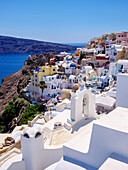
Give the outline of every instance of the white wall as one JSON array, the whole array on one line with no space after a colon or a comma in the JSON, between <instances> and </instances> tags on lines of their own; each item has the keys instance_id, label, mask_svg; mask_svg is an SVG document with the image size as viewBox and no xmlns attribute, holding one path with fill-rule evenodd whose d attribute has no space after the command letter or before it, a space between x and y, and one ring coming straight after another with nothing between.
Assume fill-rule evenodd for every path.
<instances>
[{"instance_id":1,"label":"white wall","mask_svg":"<svg viewBox=\"0 0 128 170\"><path fill-rule=\"evenodd\" d=\"M81 162L81 166L85 164L90 165L98 169L112 153L117 153L124 156L124 157L128 158L128 148L127 146L128 136L126 133L119 131L107 128L103 126L100 126L94 123L92 133L89 150L88 151L87 153L80 152L77 150L71 149L64 145L63 152L64 159L68 158L69 161L69 159L73 162L77 164L77 162Z\"/></svg>"},{"instance_id":2,"label":"white wall","mask_svg":"<svg viewBox=\"0 0 128 170\"><path fill-rule=\"evenodd\" d=\"M118 74L117 77L117 85L116 100L116 107L124 107L128 108L128 74L126 73L121 73L123 74Z\"/></svg>"},{"instance_id":3,"label":"white wall","mask_svg":"<svg viewBox=\"0 0 128 170\"><path fill-rule=\"evenodd\" d=\"M25 164L26 170L31 170L29 169L34 170L41 169L43 166L43 162L42 164L43 158L43 150L44 146L43 141L43 135L42 135L37 138L33 137L27 138L22 135L21 136L21 144L22 148L23 158L25 162Z\"/></svg>"},{"instance_id":4,"label":"white wall","mask_svg":"<svg viewBox=\"0 0 128 170\"><path fill-rule=\"evenodd\" d=\"M58 162L61 158L63 155L63 148L62 146L58 147L54 146L52 149L52 147L46 148L43 150L43 154L39 156L41 157L39 158L42 158L42 162L37 161L36 159L36 164L37 166L36 170L42 170L48 167L54 163ZM22 161L13 162L7 169L10 170L32 170L34 168L33 164L29 164L27 168L25 165L25 161L24 160ZM28 154L28 160L31 155L29 154ZM3 167L5 168L0 170L6 170L6 167ZM35 150L37 147L38 146L35 146ZM34 156L35 160L36 158L36 156ZM41 167L40 164L40 162L41 163ZM40 142L40 144L39 147L41 144ZM40 166L40 169L39 167Z\"/></svg>"},{"instance_id":5,"label":"white wall","mask_svg":"<svg viewBox=\"0 0 128 170\"><path fill-rule=\"evenodd\" d=\"M65 69L65 74L72 74L72 69L70 67L67 69Z\"/></svg>"},{"instance_id":6,"label":"white wall","mask_svg":"<svg viewBox=\"0 0 128 170\"><path fill-rule=\"evenodd\" d=\"M114 75L115 73L114 69L115 71L116 69L116 67L115 63L110 63L109 66L109 75Z\"/></svg>"},{"instance_id":7,"label":"white wall","mask_svg":"<svg viewBox=\"0 0 128 170\"><path fill-rule=\"evenodd\" d=\"M54 163L58 162L61 158L63 155L63 147L59 148L49 149L45 149L44 152L45 157L43 159L43 169L44 169L53 164Z\"/></svg>"},{"instance_id":8,"label":"white wall","mask_svg":"<svg viewBox=\"0 0 128 170\"><path fill-rule=\"evenodd\" d=\"M105 73L107 76L108 72L108 69L106 69L103 67L98 69L99 73L99 76L101 76L101 73L103 77Z\"/></svg>"},{"instance_id":9,"label":"white wall","mask_svg":"<svg viewBox=\"0 0 128 170\"><path fill-rule=\"evenodd\" d=\"M15 162L11 164L11 166L6 170L26 170L25 166L25 162L23 161L17 161L19 162ZM4 170L5 170L5 169L4 168Z\"/></svg>"},{"instance_id":10,"label":"white wall","mask_svg":"<svg viewBox=\"0 0 128 170\"><path fill-rule=\"evenodd\" d=\"M42 133L39 137L35 138L35 134L39 131L33 131L31 130L32 128L30 128L30 133L27 132L29 135L29 138L27 138L22 135L21 138L22 151L23 155L23 159L25 163L26 170L39 170L44 169L54 163L58 161L59 161L63 154L62 144L61 146L49 146L44 148L44 135L45 135L46 139L47 137L48 136ZM37 128L33 126L33 130Z\"/></svg>"}]
</instances>

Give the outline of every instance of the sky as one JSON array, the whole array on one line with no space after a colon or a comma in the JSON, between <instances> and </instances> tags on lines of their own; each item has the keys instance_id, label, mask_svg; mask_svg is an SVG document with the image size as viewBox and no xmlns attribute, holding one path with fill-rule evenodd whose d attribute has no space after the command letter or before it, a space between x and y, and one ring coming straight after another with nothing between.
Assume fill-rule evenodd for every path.
<instances>
[{"instance_id":1,"label":"sky","mask_svg":"<svg viewBox=\"0 0 128 170\"><path fill-rule=\"evenodd\" d=\"M53 42L66 43L87 43L92 37L99 36L105 33L128 31L128 0L0 0L0 35L12 36L16 37L32 39L47 41Z\"/></svg>"}]
</instances>

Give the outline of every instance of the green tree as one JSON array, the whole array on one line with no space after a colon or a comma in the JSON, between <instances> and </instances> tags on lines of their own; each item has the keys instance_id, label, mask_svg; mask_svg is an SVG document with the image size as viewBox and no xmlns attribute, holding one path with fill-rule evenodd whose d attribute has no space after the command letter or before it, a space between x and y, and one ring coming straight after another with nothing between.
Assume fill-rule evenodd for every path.
<instances>
[{"instance_id":1,"label":"green tree","mask_svg":"<svg viewBox=\"0 0 128 170\"><path fill-rule=\"evenodd\" d=\"M47 84L46 86L45 81L40 81L40 84L37 85L42 89L42 94L44 90L46 87L47 89Z\"/></svg>"},{"instance_id":2,"label":"green tree","mask_svg":"<svg viewBox=\"0 0 128 170\"><path fill-rule=\"evenodd\" d=\"M78 62L80 65L81 60L84 58L84 54L80 53L80 57L79 57Z\"/></svg>"},{"instance_id":3,"label":"green tree","mask_svg":"<svg viewBox=\"0 0 128 170\"><path fill-rule=\"evenodd\" d=\"M25 109L23 108L28 107L29 107L30 103L26 100L22 98L15 98L17 97L13 98L13 100L8 103L3 112L2 117L0 120L0 132L8 132L10 127L9 128L10 123L14 118L19 116L19 114L23 114Z\"/></svg>"}]
</instances>

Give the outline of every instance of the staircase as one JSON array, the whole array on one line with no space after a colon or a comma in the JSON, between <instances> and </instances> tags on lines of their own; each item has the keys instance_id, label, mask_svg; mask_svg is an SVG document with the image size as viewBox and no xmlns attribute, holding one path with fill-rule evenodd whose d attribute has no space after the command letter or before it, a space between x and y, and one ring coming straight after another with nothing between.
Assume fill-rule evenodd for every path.
<instances>
[{"instance_id":1,"label":"staircase","mask_svg":"<svg viewBox=\"0 0 128 170\"><path fill-rule=\"evenodd\" d=\"M70 119L67 119L67 123L64 123L64 127L68 130L70 130L72 127L76 122Z\"/></svg>"}]
</instances>

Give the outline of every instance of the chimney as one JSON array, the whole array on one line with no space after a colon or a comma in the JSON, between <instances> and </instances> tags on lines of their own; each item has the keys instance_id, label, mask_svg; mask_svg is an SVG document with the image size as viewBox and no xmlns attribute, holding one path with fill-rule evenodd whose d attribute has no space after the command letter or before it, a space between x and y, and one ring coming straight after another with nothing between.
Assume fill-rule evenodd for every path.
<instances>
[{"instance_id":1,"label":"chimney","mask_svg":"<svg viewBox=\"0 0 128 170\"><path fill-rule=\"evenodd\" d=\"M41 129L38 127L26 127L23 132L23 133L21 137L21 143L22 149L23 159L25 162L25 164L26 170L38 170L43 169L43 154L44 146L43 135Z\"/></svg>"}]
</instances>

